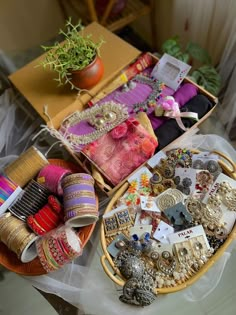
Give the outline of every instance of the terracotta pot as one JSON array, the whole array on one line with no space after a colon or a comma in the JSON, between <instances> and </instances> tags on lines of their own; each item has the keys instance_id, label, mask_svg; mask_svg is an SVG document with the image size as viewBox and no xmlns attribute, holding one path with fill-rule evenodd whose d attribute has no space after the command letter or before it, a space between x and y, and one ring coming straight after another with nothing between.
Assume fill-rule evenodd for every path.
<instances>
[{"instance_id":1,"label":"terracotta pot","mask_svg":"<svg viewBox=\"0 0 236 315\"><path fill-rule=\"evenodd\" d=\"M73 85L81 89L90 89L94 86L100 81L102 77L104 72L104 68L103 63L100 57L97 55L93 61L88 66L81 70L73 71L71 73L71 81Z\"/></svg>"}]
</instances>

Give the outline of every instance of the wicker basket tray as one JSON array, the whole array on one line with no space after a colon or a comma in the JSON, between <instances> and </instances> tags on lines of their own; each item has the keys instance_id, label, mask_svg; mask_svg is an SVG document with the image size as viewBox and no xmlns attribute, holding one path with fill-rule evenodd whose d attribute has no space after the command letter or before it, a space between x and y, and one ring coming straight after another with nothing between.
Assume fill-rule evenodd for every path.
<instances>
[{"instance_id":1,"label":"wicker basket tray","mask_svg":"<svg viewBox=\"0 0 236 315\"><path fill-rule=\"evenodd\" d=\"M47 273L43 268L38 257L37 257L32 261L28 263L23 263L17 258L16 254L8 249L7 246L0 242L0 264L7 269L21 275L30 276L37 276L42 275ZM81 168L73 163L69 162L59 159L49 159L49 163L66 168L74 172L84 172ZM83 247L85 246L89 239L95 227L95 223L90 225L82 227L79 232L78 235L80 238Z\"/></svg>"},{"instance_id":2,"label":"wicker basket tray","mask_svg":"<svg viewBox=\"0 0 236 315\"><path fill-rule=\"evenodd\" d=\"M194 275L184 282L174 287L162 288L156 288L156 293L165 294L175 292L183 289L191 285L196 281L209 270L209 269L221 256L233 240L236 239L236 223L231 232L224 243L217 251L200 270ZM101 263L103 268L105 272L111 280L120 286L124 285L126 281L119 271L114 265L112 258L107 250L107 243L103 222L101 228L101 232L100 237L102 248L104 253L101 257ZM232 160L222 153L217 151L211 152L220 155L220 157L228 162L227 164L223 161L219 159L219 163L224 173L230 177L236 180L236 165ZM111 200L106 209L104 213L107 213L113 209L118 199L125 193L129 186L127 181L116 193ZM193 150L192 153L200 153L197 150Z\"/></svg>"}]
</instances>

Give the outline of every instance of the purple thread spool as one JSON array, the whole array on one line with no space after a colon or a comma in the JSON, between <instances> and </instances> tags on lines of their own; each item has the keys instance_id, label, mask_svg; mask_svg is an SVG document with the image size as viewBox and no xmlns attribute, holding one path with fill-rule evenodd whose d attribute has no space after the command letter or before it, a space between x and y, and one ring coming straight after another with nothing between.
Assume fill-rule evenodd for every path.
<instances>
[{"instance_id":1,"label":"purple thread spool","mask_svg":"<svg viewBox=\"0 0 236 315\"><path fill-rule=\"evenodd\" d=\"M94 180L89 174L81 173L78 173L69 175L63 178L62 183L65 218L66 223L73 227L79 227L89 225L95 222L98 218L98 214L97 205L94 187Z\"/></svg>"}]
</instances>

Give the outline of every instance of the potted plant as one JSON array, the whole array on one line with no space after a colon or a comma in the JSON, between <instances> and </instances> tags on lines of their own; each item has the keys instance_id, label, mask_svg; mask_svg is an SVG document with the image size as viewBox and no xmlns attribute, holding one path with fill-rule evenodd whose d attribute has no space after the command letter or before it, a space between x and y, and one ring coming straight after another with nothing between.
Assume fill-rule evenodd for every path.
<instances>
[{"instance_id":1,"label":"potted plant","mask_svg":"<svg viewBox=\"0 0 236 315\"><path fill-rule=\"evenodd\" d=\"M217 95L219 92L221 84L221 79L219 74L215 68L212 64L211 59L207 51L197 44L189 41L184 49L181 44L178 36L174 37L169 39L165 41L162 45L162 52L170 55L182 61L191 65L193 64L194 60L200 62L200 67L196 68L190 73L189 78L195 82L199 85L202 86L212 94Z\"/></svg>"},{"instance_id":2,"label":"potted plant","mask_svg":"<svg viewBox=\"0 0 236 315\"><path fill-rule=\"evenodd\" d=\"M91 34L87 35L83 35L83 27L80 21L75 25L73 25L70 18L65 24L66 29L64 32L62 29L58 32L65 37L65 41L62 43L57 42L52 46L41 46L47 53L44 60L40 63L44 68L48 67L57 73L57 78L54 80L58 81L59 85L70 84L72 89L74 88L79 89L89 89L96 85L103 76L104 68L103 63L100 57L100 47L105 42L101 39L96 44L91 38Z\"/></svg>"}]
</instances>

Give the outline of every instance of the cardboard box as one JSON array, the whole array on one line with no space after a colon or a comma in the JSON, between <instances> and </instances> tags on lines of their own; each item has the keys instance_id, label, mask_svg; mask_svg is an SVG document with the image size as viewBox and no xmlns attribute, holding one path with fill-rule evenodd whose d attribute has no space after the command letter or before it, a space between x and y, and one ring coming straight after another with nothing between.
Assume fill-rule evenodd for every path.
<instances>
[{"instance_id":1,"label":"cardboard box","mask_svg":"<svg viewBox=\"0 0 236 315\"><path fill-rule=\"evenodd\" d=\"M183 82L187 83L187 82L197 86L199 93L203 94L204 95L214 104L213 108L200 119L190 128L179 137L172 142L171 143L171 144L176 143L176 148L178 145L178 141L182 139L188 135L188 134L192 134L194 130L208 118L214 110L216 105L217 105L218 101L217 97L216 97L186 77ZM110 185L106 179L101 175L102 176L105 183L105 185L103 185L97 181L97 185L109 196L113 195L127 180L133 174L139 169L144 166L148 164L148 160L147 162L141 165L133 172L117 185L115 186L110 186ZM91 162L82 154L74 154L71 150L71 153L77 161L87 172L92 173L92 171ZM109 94L110 90L111 92L111 88L112 82L111 85L107 85L101 92L105 95ZM157 57L151 54L150 55L152 56L154 64L158 61ZM169 150L167 149L170 144L161 150L164 151Z\"/></svg>"}]
</instances>

